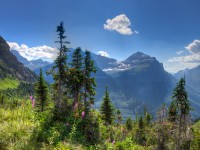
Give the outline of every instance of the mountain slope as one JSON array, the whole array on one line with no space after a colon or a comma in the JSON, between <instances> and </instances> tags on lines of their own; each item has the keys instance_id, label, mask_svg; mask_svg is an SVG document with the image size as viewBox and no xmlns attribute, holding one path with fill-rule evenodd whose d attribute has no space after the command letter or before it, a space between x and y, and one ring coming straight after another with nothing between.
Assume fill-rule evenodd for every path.
<instances>
[{"instance_id":1,"label":"mountain slope","mask_svg":"<svg viewBox=\"0 0 200 150\"><path fill-rule=\"evenodd\" d=\"M181 79L179 78L183 77L188 74L188 73L190 69L186 68L186 69L178 71L177 73L173 74L173 76L177 79Z\"/></svg>"},{"instance_id":2,"label":"mountain slope","mask_svg":"<svg viewBox=\"0 0 200 150\"><path fill-rule=\"evenodd\" d=\"M180 78L185 76L186 82L189 86L198 91L200 91L200 65L192 69L187 69L180 71L175 74L174 75L175 78L180 79Z\"/></svg>"},{"instance_id":3,"label":"mountain slope","mask_svg":"<svg viewBox=\"0 0 200 150\"><path fill-rule=\"evenodd\" d=\"M36 80L36 76L32 71L25 67L24 66L21 62L19 62L15 56L10 52L10 48L6 41L0 36L0 78L11 77L16 79L25 81L30 82L34 82Z\"/></svg>"},{"instance_id":4,"label":"mountain slope","mask_svg":"<svg viewBox=\"0 0 200 150\"><path fill-rule=\"evenodd\" d=\"M107 71L108 74L111 75L120 87L122 92L124 93L127 99L131 99L133 97L141 102L145 104L147 104L153 107L157 107L164 103L165 100L167 96L171 91L174 85L175 81L175 80L170 74L165 71L162 64L157 61L155 57L151 57L147 55L140 52L137 52L126 59L126 60L122 61L123 64L128 67L123 69L125 70L123 71Z\"/></svg>"},{"instance_id":5,"label":"mountain slope","mask_svg":"<svg viewBox=\"0 0 200 150\"><path fill-rule=\"evenodd\" d=\"M117 61L116 59L106 57L92 53L92 56L95 61L96 62L98 67L102 70L108 68L112 68L118 66Z\"/></svg>"}]
</instances>

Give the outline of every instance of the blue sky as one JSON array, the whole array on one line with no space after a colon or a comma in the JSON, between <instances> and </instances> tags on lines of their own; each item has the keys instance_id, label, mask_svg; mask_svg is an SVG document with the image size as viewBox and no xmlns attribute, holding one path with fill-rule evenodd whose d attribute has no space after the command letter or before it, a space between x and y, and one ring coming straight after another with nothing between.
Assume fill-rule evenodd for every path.
<instances>
[{"instance_id":1,"label":"blue sky","mask_svg":"<svg viewBox=\"0 0 200 150\"><path fill-rule=\"evenodd\" d=\"M164 64L165 69L170 72L175 72L181 69L194 67L200 64L200 8L200 0L16 0L5 0L1 1L0 18L0 34L9 42L11 47L17 49L21 54L29 59L33 59L42 58L47 60L55 58L56 53L55 49L57 45L53 42L57 39L56 30L56 26L62 21L64 21L66 30L67 40L71 42L70 47L81 47L89 50L95 53L101 52L101 54L121 60L125 59L130 55L137 51L141 51L155 57Z\"/></svg>"}]
</instances>

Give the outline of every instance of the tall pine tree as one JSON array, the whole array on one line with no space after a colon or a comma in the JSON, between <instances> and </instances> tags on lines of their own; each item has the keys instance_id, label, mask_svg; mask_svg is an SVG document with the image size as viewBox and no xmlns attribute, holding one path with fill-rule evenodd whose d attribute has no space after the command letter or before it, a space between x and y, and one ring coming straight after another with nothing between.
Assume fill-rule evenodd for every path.
<instances>
[{"instance_id":1,"label":"tall pine tree","mask_svg":"<svg viewBox=\"0 0 200 150\"><path fill-rule=\"evenodd\" d=\"M126 126L127 130L130 130L131 131L133 127L133 122L131 118L129 116L126 121Z\"/></svg>"},{"instance_id":2,"label":"tall pine tree","mask_svg":"<svg viewBox=\"0 0 200 150\"><path fill-rule=\"evenodd\" d=\"M185 88L185 82L186 84L185 78L181 78L174 90L173 93L172 99L174 99L174 102L176 106L177 110L177 112L180 118L178 119L183 119L184 122L186 118L186 116L188 116L191 109L189 99L188 101L188 96L186 91Z\"/></svg>"},{"instance_id":3,"label":"tall pine tree","mask_svg":"<svg viewBox=\"0 0 200 150\"><path fill-rule=\"evenodd\" d=\"M59 43L59 52L57 57L55 61L54 60L55 66L53 66L53 70L49 73L53 75L53 78L55 82L54 85L54 94L55 106L57 110L59 110L61 105L61 100L62 102L63 95L66 91L65 90L66 87L65 86L67 77L66 73L68 68L67 65L66 61L67 59L67 53L69 50L66 46L65 44L69 44L69 42L68 41L64 41L66 37L64 34L65 33L64 24L65 23L61 22L60 25L57 26L57 28L56 32L58 32L58 38L59 40L55 42L58 43Z\"/></svg>"},{"instance_id":4,"label":"tall pine tree","mask_svg":"<svg viewBox=\"0 0 200 150\"><path fill-rule=\"evenodd\" d=\"M82 93L82 89L84 81L83 67L83 58L81 52L81 48L79 47L80 48L76 48L73 54L72 62L70 63L71 67L68 72L68 83L71 96L74 98L73 106L74 105L80 100L81 100Z\"/></svg>"},{"instance_id":5,"label":"tall pine tree","mask_svg":"<svg viewBox=\"0 0 200 150\"><path fill-rule=\"evenodd\" d=\"M94 104L94 100L95 90L96 85L95 78L91 76L92 73L96 73L96 69L94 65L94 61L91 58L91 54L90 52L86 50L85 54L84 65L84 102L85 108L89 109L90 104Z\"/></svg>"},{"instance_id":6,"label":"tall pine tree","mask_svg":"<svg viewBox=\"0 0 200 150\"><path fill-rule=\"evenodd\" d=\"M114 117L114 108L111 102L107 86L106 85L105 95L103 99L103 101L101 105L100 110L102 117L102 118L106 123L108 125L112 124Z\"/></svg>"},{"instance_id":7,"label":"tall pine tree","mask_svg":"<svg viewBox=\"0 0 200 150\"><path fill-rule=\"evenodd\" d=\"M176 139L176 150L187 149L188 149L189 144L188 143L188 134L187 134L189 131L188 125L189 117L190 113L189 115L191 109L189 99L188 101L188 96L185 87L185 82L186 84L185 78L181 78L177 84L173 92L172 98L175 106L177 115L178 129Z\"/></svg>"},{"instance_id":8,"label":"tall pine tree","mask_svg":"<svg viewBox=\"0 0 200 150\"><path fill-rule=\"evenodd\" d=\"M46 105L47 105L48 95L48 87L45 81L42 73L42 69L40 69L40 75L37 82L36 82L35 86L36 102L36 106L39 110L39 111L43 112Z\"/></svg>"}]
</instances>

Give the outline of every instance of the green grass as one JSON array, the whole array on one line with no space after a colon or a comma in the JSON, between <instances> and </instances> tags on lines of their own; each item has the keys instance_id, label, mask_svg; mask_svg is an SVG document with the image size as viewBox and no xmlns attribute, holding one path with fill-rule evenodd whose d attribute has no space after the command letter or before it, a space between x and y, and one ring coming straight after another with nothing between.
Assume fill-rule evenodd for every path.
<instances>
[{"instance_id":1,"label":"green grass","mask_svg":"<svg viewBox=\"0 0 200 150\"><path fill-rule=\"evenodd\" d=\"M37 123L33 114L33 110L31 110L31 106L29 102L29 105L27 100L27 103L23 102L21 106L14 108L5 108L1 107L0 110L0 149L4 150L5 149L21 149L27 144L29 140L33 130L37 124Z\"/></svg>"},{"instance_id":2,"label":"green grass","mask_svg":"<svg viewBox=\"0 0 200 150\"><path fill-rule=\"evenodd\" d=\"M17 80L6 78L2 79L0 79L0 90L4 90L9 89L7 88L13 89L17 88L19 84L19 81Z\"/></svg>"},{"instance_id":3,"label":"green grass","mask_svg":"<svg viewBox=\"0 0 200 150\"><path fill-rule=\"evenodd\" d=\"M193 132L193 136L192 145L194 150L196 149L200 149L200 121L199 121L192 126Z\"/></svg>"},{"instance_id":4,"label":"green grass","mask_svg":"<svg viewBox=\"0 0 200 150\"><path fill-rule=\"evenodd\" d=\"M60 150L64 149L69 150L73 150L75 149L80 150L85 149L82 145L78 144L74 144L69 141L63 141L59 142L56 146L52 144L48 144L43 142L38 142L34 137L38 130L40 126L40 123L36 116L37 116L36 113L32 107L31 100L13 99L13 101L18 101L18 102L17 106L13 107L5 106L7 105L1 106L0 104L0 150L33 150L37 149L46 150Z\"/></svg>"},{"instance_id":5,"label":"green grass","mask_svg":"<svg viewBox=\"0 0 200 150\"><path fill-rule=\"evenodd\" d=\"M149 150L155 148L155 141L157 138L154 132L153 126L145 127L145 133L147 136L147 145L145 146L137 145L133 139L136 131L137 126L135 123L133 126L133 131L128 131L124 125L116 126L117 125L109 126L105 126L103 121L99 117L98 122L99 122L100 140L96 145L86 145L80 142L82 138L80 134L78 129L76 127L74 134L72 131L70 128L69 132L69 136L66 136L66 138L60 139L61 134L68 132L67 128L62 122L58 123L54 122L52 126L48 129L42 128L41 123L45 121L48 116L49 112L45 112L39 120L38 115L33 108L30 100L13 98L11 102L16 104L12 106L8 101L4 105L0 105L0 150L35 150L39 149L44 150L103 150ZM192 150L198 150L200 145L200 121L192 126L194 135L192 142ZM38 139L37 135L40 135L40 132L42 136L46 135L46 141L41 141L42 137ZM116 142L114 145L110 141L111 132L113 137ZM93 111L93 116L99 116L99 113L97 111ZM69 138L72 133L74 138ZM73 125L71 122L69 126ZM74 122L74 120L71 121Z\"/></svg>"},{"instance_id":6,"label":"green grass","mask_svg":"<svg viewBox=\"0 0 200 150\"><path fill-rule=\"evenodd\" d=\"M193 125L193 127L194 129L199 131L200 133L200 121L199 121Z\"/></svg>"},{"instance_id":7,"label":"green grass","mask_svg":"<svg viewBox=\"0 0 200 150\"><path fill-rule=\"evenodd\" d=\"M95 145L89 145L87 146L81 143L79 143L77 138L81 138L82 137L73 136L76 138L67 138L60 141L56 144L53 142L59 136L60 132L59 130L63 128L63 125L57 123L48 130L43 132L49 132L45 135L48 135L47 142L38 141L35 137L41 129L41 120L38 120L36 113L32 107L30 100L13 99L13 101L17 101L17 105L14 107L10 107L5 104L0 107L0 150L32 150L36 149L47 150L75 150L73 149L80 150L102 150L106 149L111 150L120 149L117 147L127 147L131 146L132 150L149 150L141 146L137 145L130 139L130 137L124 140L123 143L119 142L114 145L110 143L109 138L110 134L107 127L103 125L102 120L100 123L100 131L102 135L102 140L99 144ZM121 138L122 135L120 129L122 128L112 127L113 133L115 134L117 142L117 137ZM99 115L95 110L94 115ZM42 133L43 135L46 133ZM47 114L44 115L47 116Z\"/></svg>"}]
</instances>

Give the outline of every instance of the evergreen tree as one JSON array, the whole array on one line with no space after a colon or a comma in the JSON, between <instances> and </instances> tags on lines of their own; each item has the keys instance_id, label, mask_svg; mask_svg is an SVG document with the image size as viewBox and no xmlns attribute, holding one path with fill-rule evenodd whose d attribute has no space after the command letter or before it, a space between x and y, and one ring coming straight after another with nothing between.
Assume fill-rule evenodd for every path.
<instances>
[{"instance_id":1,"label":"evergreen tree","mask_svg":"<svg viewBox=\"0 0 200 150\"><path fill-rule=\"evenodd\" d=\"M76 48L73 54L72 58L72 62L70 64L72 69L73 68L80 70L83 68L83 61L82 63L83 59L81 52L81 48L79 47L77 48Z\"/></svg>"},{"instance_id":2,"label":"evergreen tree","mask_svg":"<svg viewBox=\"0 0 200 150\"><path fill-rule=\"evenodd\" d=\"M176 108L177 115L178 129L176 139L176 150L186 149L190 144L185 144L188 143L188 134L187 134L189 131L188 125L189 117L189 113L191 109L190 104L187 93L185 89L185 78L181 78L177 84L173 92L173 94L172 96L174 104Z\"/></svg>"},{"instance_id":3,"label":"evergreen tree","mask_svg":"<svg viewBox=\"0 0 200 150\"><path fill-rule=\"evenodd\" d=\"M152 117L150 113L147 111L146 107L144 107L144 121L145 125L149 125L151 121Z\"/></svg>"},{"instance_id":4,"label":"evergreen tree","mask_svg":"<svg viewBox=\"0 0 200 150\"><path fill-rule=\"evenodd\" d=\"M103 99L103 101L100 108L100 111L102 115L102 119L106 122L107 126L109 124L112 124L114 117L114 108L112 104L110 99L108 89L106 85L105 95Z\"/></svg>"},{"instance_id":5,"label":"evergreen tree","mask_svg":"<svg viewBox=\"0 0 200 150\"><path fill-rule=\"evenodd\" d=\"M175 103L175 101L172 101L169 107L168 112L168 120L171 122L176 122L177 118L177 111Z\"/></svg>"},{"instance_id":6,"label":"evergreen tree","mask_svg":"<svg viewBox=\"0 0 200 150\"><path fill-rule=\"evenodd\" d=\"M79 47L80 48L76 48L73 54L72 62L70 63L71 67L68 72L68 83L71 96L74 98L73 106L74 105L81 99L82 91L84 80L83 67L83 58L81 52L81 48Z\"/></svg>"},{"instance_id":7,"label":"evergreen tree","mask_svg":"<svg viewBox=\"0 0 200 150\"><path fill-rule=\"evenodd\" d=\"M122 116L120 111L121 110L117 109L117 117L118 125L121 124L122 120Z\"/></svg>"},{"instance_id":8,"label":"evergreen tree","mask_svg":"<svg viewBox=\"0 0 200 150\"><path fill-rule=\"evenodd\" d=\"M36 105L39 109L42 113L44 111L44 107L47 105L48 95L48 87L45 81L42 73L42 69L40 69L40 75L37 82L36 81L35 87L36 101Z\"/></svg>"},{"instance_id":9,"label":"evergreen tree","mask_svg":"<svg viewBox=\"0 0 200 150\"><path fill-rule=\"evenodd\" d=\"M91 104L94 104L95 87L96 85L95 78L93 77L91 77L91 73L96 73L96 70L94 66L94 62L91 58L91 54L90 52L86 50L85 54L84 65L84 103L85 107L87 107Z\"/></svg>"},{"instance_id":10,"label":"evergreen tree","mask_svg":"<svg viewBox=\"0 0 200 150\"><path fill-rule=\"evenodd\" d=\"M139 129L143 129L144 127L144 122L142 117L141 115L138 121L138 127Z\"/></svg>"},{"instance_id":11,"label":"evergreen tree","mask_svg":"<svg viewBox=\"0 0 200 150\"><path fill-rule=\"evenodd\" d=\"M130 130L131 131L133 126L133 122L131 118L129 116L126 121L126 126L127 130Z\"/></svg>"},{"instance_id":12,"label":"evergreen tree","mask_svg":"<svg viewBox=\"0 0 200 150\"><path fill-rule=\"evenodd\" d=\"M188 96L186 91L185 88L185 82L186 84L185 78L181 78L174 90L173 93L172 99L174 99L174 102L176 106L178 115L179 115L179 119L183 119L184 122L186 118L186 116L188 116L191 109L189 99L188 101Z\"/></svg>"},{"instance_id":13,"label":"evergreen tree","mask_svg":"<svg viewBox=\"0 0 200 150\"><path fill-rule=\"evenodd\" d=\"M141 145L144 145L146 141L145 131L144 126L144 121L141 115L138 121L138 128L137 126L135 137L136 135L136 142Z\"/></svg>"},{"instance_id":14,"label":"evergreen tree","mask_svg":"<svg viewBox=\"0 0 200 150\"><path fill-rule=\"evenodd\" d=\"M56 32L58 32L58 38L59 40L55 42L60 44L59 51L59 53L55 61L54 60L55 66L53 66L53 70L50 71L52 72L48 72L53 75L54 83L54 90L55 107L59 110L61 105L61 101L63 97L63 95L66 91L65 90L66 87L65 87L67 76L66 74L68 66L67 68L67 64L66 62L67 58L67 53L69 50L66 46L65 44L69 44L69 42L68 41L64 41L66 37L64 34L65 33L64 24L62 21L58 27L57 25L57 29Z\"/></svg>"},{"instance_id":15,"label":"evergreen tree","mask_svg":"<svg viewBox=\"0 0 200 150\"><path fill-rule=\"evenodd\" d=\"M152 115L151 114L147 112L146 116L145 117L145 121L146 125L150 125L152 117Z\"/></svg>"}]
</instances>

